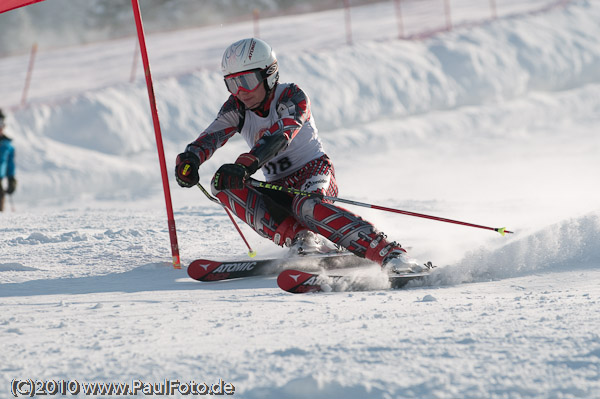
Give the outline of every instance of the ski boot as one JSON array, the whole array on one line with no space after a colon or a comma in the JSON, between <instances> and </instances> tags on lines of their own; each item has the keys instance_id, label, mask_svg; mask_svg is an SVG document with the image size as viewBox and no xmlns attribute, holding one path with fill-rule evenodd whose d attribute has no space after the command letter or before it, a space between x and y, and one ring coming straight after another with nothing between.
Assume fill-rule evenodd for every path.
<instances>
[{"instance_id":1,"label":"ski boot","mask_svg":"<svg viewBox=\"0 0 600 399\"><path fill-rule=\"evenodd\" d=\"M342 248L332 243L323 237L309 230L303 230L298 232L292 241L289 250L290 256L303 256L315 254L333 254L342 252Z\"/></svg>"},{"instance_id":2,"label":"ski boot","mask_svg":"<svg viewBox=\"0 0 600 399\"><path fill-rule=\"evenodd\" d=\"M403 249L394 249L385 258L382 266L387 270L389 274L419 273L428 271L435 267L432 262L428 262L421 264L415 259L409 257Z\"/></svg>"}]
</instances>

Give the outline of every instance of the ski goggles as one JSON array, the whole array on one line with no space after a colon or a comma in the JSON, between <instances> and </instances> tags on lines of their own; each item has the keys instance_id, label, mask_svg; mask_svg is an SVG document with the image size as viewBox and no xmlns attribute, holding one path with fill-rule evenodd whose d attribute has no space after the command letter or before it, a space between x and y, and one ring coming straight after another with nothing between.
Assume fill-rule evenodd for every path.
<instances>
[{"instance_id":1,"label":"ski goggles","mask_svg":"<svg viewBox=\"0 0 600 399\"><path fill-rule=\"evenodd\" d=\"M236 97L240 91L251 92L257 89L260 84L264 81L265 77L262 70L254 70L252 71L247 71L235 74L229 75L224 78L228 91Z\"/></svg>"}]
</instances>

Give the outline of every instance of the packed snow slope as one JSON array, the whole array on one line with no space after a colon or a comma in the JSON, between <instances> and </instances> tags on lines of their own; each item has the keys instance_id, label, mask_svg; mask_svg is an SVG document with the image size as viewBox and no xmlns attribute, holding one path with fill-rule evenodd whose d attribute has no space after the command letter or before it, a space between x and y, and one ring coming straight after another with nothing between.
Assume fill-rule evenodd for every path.
<instances>
[{"instance_id":1,"label":"packed snow slope","mask_svg":"<svg viewBox=\"0 0 600 399\"><path fill-rule=\"evenodd\" d=\"M429 279L406 289L341 292L295 296L278 290L274 277L206 284L190 280L184 271L170 268L169 236L145 85L115 85L15 111L6 122L18 152L18 191L0 219L0 397L9 397L13 380L76 380L82 382L158 383L167 379L212 384L221 379L235 386L235 398L600 398L600 190L598 186L600 142L600 2L576 1L545 13L497 20L480 26L465 27L421 41L367 41L322 51L293 52L289 47L278 54L283 80L297 82L311 97L314 116L327 151L335 163L341 197L516 231L504 237L493 232L352 207L420 259L440 265ZM212 119L227 95L217 67L156 80L155 86L168 167L171 175L175 157ZM182 189L170 180L183 265L196 258L243 258L246 249L223 211L195 189ZM219 164L232 161L247 148L238 136L201 168L202 183L206 185ZM245 234L262 258L285 253L243 226Z\"/></svg>"}]
</instances>

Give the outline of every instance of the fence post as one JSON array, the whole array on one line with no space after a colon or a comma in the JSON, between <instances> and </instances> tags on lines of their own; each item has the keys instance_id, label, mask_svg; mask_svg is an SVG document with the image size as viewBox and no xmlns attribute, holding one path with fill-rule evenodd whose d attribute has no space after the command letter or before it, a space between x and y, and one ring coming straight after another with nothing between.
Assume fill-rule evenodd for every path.
<instances>
[{"instance_id":1,"label":"fence post","mask_svg":"<svg viewBox=\"0 0 600 399\"><path fill-rule=\"evenodd\" d=\"M450 31L452 28L451 17L450 0L444 0L444 4L446 20L446 25L447 31Z\"/></svg>"},{"instance_id":2,"label":"fence post","mask_svg":"<svg viewBox=\"0 0 600 399\"><path fill-rule=\"evenodd\" d=\"M491 12L492 19L497 19L497 15L496 2L495 0L490 0L490 4Z\"/></svg>"},{"instance_id":3,"label":"fence post","mask_svg":"<svg viewBox=\"0 0 600 399\"><path fill-rule=\"evenodd\" d=\"M259 10L256 8L255 7L253 11L254 31L254 37L256 38L260 38L259 25L259 19L260 15L259 14Z\"/></svg>"},{"instance_id":4,"label":"fence post","mask_svg":"<svg viewBox=\"0 0 600 399\"><path fill-rule=\"evenodd\" d=\"M27 99L27 95L29 90L34 64L37 52L37 47L38 49L37 43L34 43L31 49L28 68L27 72L23 91L21 101L21 107L25 106Z\"/></svg>"},{"instance_id":5,"label":"fence post","mask_svg":"<svg viewBox=\"0 0 600 399\"><path fill-rule=\"evenodd\" d=\"M402 17L401 6L401 0L394 0L394 2L396 13L398 29L398 38L403 40L404 36L404 30Z\"/></svg>"},{"instance_id":6,"label":"fence post","mask_svg":"<svg viewBox=\"0 0 600 399\"><path fill-rule=\"evenodd\" d=\"M137 66L139 54L139 43L137 40L136 42L133 55L131 72L130 75L130 83L132 83L135 81Z\"/></svg>"},{"instance_id":7,"label":"fence post","mask_svg":"<svg viewBox=\"0 0 600 399\"><path fill-rule=\"evenodd\" d=\"M352 45L352 34L351 21L351 17L350 0L343 0L343 2L345 10L345 15L346 37L346 41L348 45Z\"/></svg>"}]
</instances>

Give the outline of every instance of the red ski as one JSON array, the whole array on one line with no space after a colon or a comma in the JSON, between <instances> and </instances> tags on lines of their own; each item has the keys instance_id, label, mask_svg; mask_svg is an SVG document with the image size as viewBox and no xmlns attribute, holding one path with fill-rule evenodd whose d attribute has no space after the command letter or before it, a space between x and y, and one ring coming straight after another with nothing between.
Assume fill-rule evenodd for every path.
<instances>
[{"instance_id":1,"label":"red ski","mask_svg":"<svg viewBox=\"0 0 600 399\"><path fill-rule=\"evenodd\" d=\"M317 253L288 258L259 259L257 260L217 261L205 259L199 259L192 261L187 270L189 276L193 279L200 281L217 281L221 280L257 276L272 275L276 275L290 263L294 263L295 267L299 267L304 264L309 270L317 268L322 268L331 269L354 266L358 262L363 261L349 252L333 252L325 254Z\"/></svg>"},{"instance_id":2,"label":"red ski","mask_svg":"<svg viewBox=\"0 0 600 399\"><path fill-rule=\"evenodd\" d=\"M301 293L327 291L335 291L337 286L350 276L338 275L333 275L313 273L292 269L288 269L282 271L279 275L277 281L279 287L284 290L291 293ZM414 273L410 272L398 274L390 274L388 277L390 284L390 288L400 288L407 284L411 280L425 277L430 274L430 270L426 270L422 272ZM354 285L357 286L356 282Z\"/></svg>"}]
</instances>

